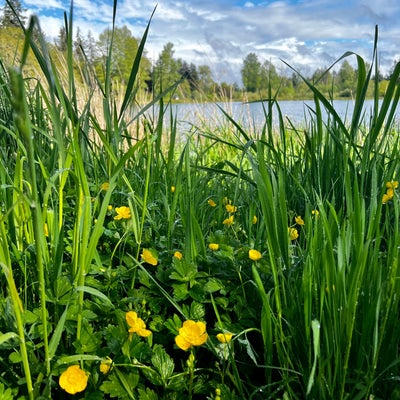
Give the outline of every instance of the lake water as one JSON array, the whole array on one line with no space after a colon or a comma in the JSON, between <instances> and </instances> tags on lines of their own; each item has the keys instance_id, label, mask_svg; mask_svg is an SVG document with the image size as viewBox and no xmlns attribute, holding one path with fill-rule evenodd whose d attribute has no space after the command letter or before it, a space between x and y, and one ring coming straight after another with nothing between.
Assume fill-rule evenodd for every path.
<instances>
[{"instance_id":1,"label":"lake water","mask_svg":"<svg viewBox=\"0 0 400 400\"><path fill-rule=\"evenodd\" d=\"M208 127L214 127L226 125L227 120L220 108L226 112L237 122L242 126L246 128L253 128L257 129L262 128L265 121L265 116L264 107L269 106L265 103L258 102L254 103L229 102L225 103L172 104L172 113L178 122L179 131L188 131L194 126L200 126L204 123ZM315 103L311 100L307 101L278 101L284 120L285 126L290 126L289 120L296 127L306 126L308 121L312 118L315 108ZM341 117L344 122L350 122L354 107L354 101L348 100L334 100L333 105L337 114ZM366 100L364 104L365 122L368 123L373 107L373 100ZM273 109L274 125L278 127L277 111ZM398 121L400 113L400 107L399 105L396 112ZM167 124L169 120L169 111L168 109L166 120ZM323 107L321 106L324 117L327 115Z\"/></svg>"}]
</instances>

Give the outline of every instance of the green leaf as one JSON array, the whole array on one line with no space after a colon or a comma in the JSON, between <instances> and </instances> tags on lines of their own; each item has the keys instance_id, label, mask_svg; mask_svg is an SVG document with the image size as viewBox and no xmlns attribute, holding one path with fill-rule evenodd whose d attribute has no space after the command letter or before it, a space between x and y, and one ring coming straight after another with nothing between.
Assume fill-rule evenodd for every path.
<instances>
[{"instance_id":1,"label":"green leaf","mask_svg":"<svg viewBox=\"0 0 400 400\"><path fill-rule=\"evenodd\" d=\"M121 400L132 399L132 398L127 392L119 378L116 374L111 374L107 380L102 383L100 389L103 393L107 394L112 398L116 398ZM128 374L128 378L132 378L132 382L134 379L138 380L137 373L135 378L132 374Z\"/></svg>"},{"instance_id":2,"label":"green leaf","mask_svg":"<svg viewBox=\"0 0 400 400\"><path fill-rule=\"evenodd\" d=\"M210 278L203 287L205 292L213 293L220 290L224 287L220 280L218 280L214 278Z\"/></svg>"},{"instance_id":3,"label":"green leaf","mask_svg":"<svg viewBox=\"0 0 400 400\"><path fill-rule=\"evenodd\" d=\"M98 290L92 287L84 286L77 286L75 289L78 291L82 291L93 295L104 301L104 305L106 305L111 308L114 308L114 306L110 299L108 297Z\"/></svg>"},{"instance_id":4,"label":"green leaf","mask_svg":"<svg viewBox=\"0 0 400 400\"><path fill-rule=\"evenodd\" d=\"M13 400L14 398L13 394L11 389L9 388L6 389L4 384L0 382L0 399L3 400Z\"/></svg>"},{"instance_id":5,"label":"green leaf","mask_svg":"<svg viewBox=\"0 0 400 400\"><path fill-rule=\"evenodd\" d=\"M12 332L10 332L0 335L0 345L6 342L11 339L18 339L18 335L16 333Z\"/></svg>"},{"instance_id":6,"label":"green leaf","mask_svg":"<svg viewBox=\"0 0 400 400\"><path fill-rule=\"evenodd\" d=\"M157 394L151 389L147 388L145 389L139 388L138 390L139 396L139 400L158 400L159 398Z\"/></svg>"},{"instance_id":7,"label":"green leaf","mask_svg":"<svg viewBox=\"0 0 400 400\"><path fill-rule=\"evenodd\" d=\"M60 319L57 324L52 337L49 343L49 356L51 360L54 356L61 338L61 335L64 329L64 325L66 320L67 315L68 307L66 307Z\"/></svg>"},{"instance_id":8,"label":"green leaf","mask_svg":"<svg viewBox=\"0 0 400 400\"><path fill-rule=\"evenodd\" d=\"M153 354L151 358L151 361L156 370L158 371L165 386L166 386L167 381L173 373L175 365L173 359L169 356L161 345L155 345L153 349Z\"/></svg>"}]
</instances>

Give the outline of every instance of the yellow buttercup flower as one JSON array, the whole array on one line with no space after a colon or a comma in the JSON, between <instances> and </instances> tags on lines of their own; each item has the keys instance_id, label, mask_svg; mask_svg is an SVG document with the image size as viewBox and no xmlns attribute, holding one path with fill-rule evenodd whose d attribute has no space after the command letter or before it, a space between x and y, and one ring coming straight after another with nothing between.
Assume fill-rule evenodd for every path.
<instances>
[{"instance_id":1,"label":"yellow buttercup flower","mask_svg":"<svg viewBox=\"0 0 400 400\"><path fill-rule=\"evenodd\" d=\"M390 189L394 189L398 188L398 183L399 185L398 181L391 181L386 183L386 188Z\"/></svg>"},{"instance_id":2,"label":"yellow buttercup flower","mask_svg":"<svg viewBox=\"0 0 400 400\"><path fill-rule=\"evenodd\" d=\"M88 376L85 371L82 370L78 364L70 366L60 375L59 382L60 387L68 393L73 395L80 392L84 391L86 389L88 380Z\"/></svg>"},{"instance_id":3,"label":"yellow buttercup flower","mask_svg":"<svg viewBox=\"0 0 400 400\"><path fill-rule=\"evenodd\" d=\"M183 256L181 252L177 251L175 251L174 256L176 258L179 260L182 260Z\"/></svg>"},{"instance_id":4,"label":"yellow buttercup flower","mask_svg":"<svg viewBox=\"0 0 400 400\"><path fill-rule=\"evenodd\" d=\"M383 193L382 200L382 204L386 204L387 202L393 198L393 196L389 196L386 192L384 195Z\"/></svg>"},{"instance_id":5,"label":"yellow buttercup flower","mask_svg":"<svg viewBox=\"0 0 400 400\"><path fill-rule=\"evenodd\" d=\"M115 210L117 214L114 218L114 220L128 219L131 218L131 212L129 207L125 206L120 206L122 207L116 207Z\"/></svg>"},{"instance_id":6,"label":"yellow buttercup flower","mask_svg":"<svg viewBox=\"0 0 400 400\"><path fill-rule=\"evenodd\" d=\"M171 186L171 192L174 193L176 189L175 186Z\"/></svg>"},{"instance_id":7,"label":"yellow buttercup flower","mask_svg":"<svg viewBox=\"0 0 400 400\"><path fill-rule=\"evenodd\" d=\"M108 212L109 211L112 211L113 207L113 205L109 204L107 207Z\"/></svg>"},{"instance_id":8,"label":"yellow buttercup flower","mask_svg":"<svg viewBox=\"0 0 400 400\"><path fill-rule=\"evenodd\" d=\"M175 342L177 346L183 350L187 350L193 346L200 346L204 344L208 339L208 335L206 331L206 326L202 321L196 322L192 320L184 321L183 326L179 330L179 334L175 338Z\"/></svg>"},{"instance_id":9,"label":"yellow buttercup flower","mask_svg":"<svg viewBox=\"0 0 400 400\"><path fill-rule=\"evenodd\" d=\"M110 357L108 357L100 363L100 368L99 366L100 371L102 374L106 374L111 370L112 366L112 361Z\"/></svg>"},{"instance_id":10,"label":"yellow buttercup flower","mask_svg":"<svg viewBox=\"0 0 400 400\"><path fill-rule=\"evenodd\" d=\"M208 203L208 205L212 207L216 207L217 205L214 200L210 199L209 199L207 203Z\"/></svg>"},{"instance_id":11,"label":"yellow buttercup flower","mask_svg":"<svg viewBox=\"0 0 400 400\"><path fill-rule=\"evenodd\" d=\"M156 266L158 263L157 255L155 251L150 249L143 249L141 256L143 260L144 261L149 264Z\"/></svg>"},{"instance_id":12,"label":"yellow buttercup flower","mask_svg":"<svg viewBox=\"0 0 400 400\"><path fill-rule=\"evenodd\" d=\"M234 217L232 214L230 217L226 218L223 222L224 225L231 226L234 222Z\"/></svg>"},{"instance_id":13,"label":"yellow buttercup flower","mask_svg":"<svg viewBox=\"0 0 400 400\"><path fill-rule=\"evenodd\" d=\"M303 226L304 226L305 222L304 224L304 221L301 216L296 216L295 219L295 221L298 225Z\"/></svg>"},{"instance_id":14,"label":"yellow buttercup flower","mask_svg":"<svg viewBox=\"0 0 400 400\"><path fill-rule=\"evenodd\" d=\"M224 333L220 333L216 335L217 340L221 343L229 343L231 340L234 334L226 332Z\"/></svg>"},{"instance_id":15,"label":"yellow buttercup flower","mask_svg":"<svg viewBox=\"0 0 400 400\"><path fill-rule=\"evenodd\" d=\"M254 215L252 219L252 223L253 225L257 223L258 219L256 218L258 217Z\"/></svg>"},{"instance_id":16,"label":"yellow buttercup flower","mask_svg":"<svg viewBox=\"0 0 400 400\"><path fill-rule=\"evenodd\" d=\"M229 204L226 204L225 208L228 213L235 213L237 211L237 207L233 205Z\"/></svg>"},{"instance_id":17,"label":"yellow buttercup flower","mask_svg":"<svg viewBox=\"0 0 400 400\"><path fill-rule=\"evenodd\" d=\"M297 229L292 227L289 227L288 230L289 236L292 241L297 239L299 236Z\"/></svg>"},{"instance_id":18,"label":"yellow buttercup flower","mask_svg":"<svg viewBox=\"0 0 400 400\"><path fill-rule=\"evenodd\" d=\"M210 250L215 251L217 251L219 248L219 244L215 243L210 243L208 246Z\"/></svg>"},{"instance_id":19,"label":"yellow buttercup flower","mask_svg":"<svg viewBox=\"0 0 400 400\"><path fill-rule=\"evenodd\" d=\"M100 189L103 191L108 191L110 186L109 182L105 182L101 184Z\"/></svg>"},{"instance_id":20,"label":"yellow buttercup flower","mask_svg":"<svg viewBox=\"0 0 400 400\"><path fill-rule=\"evenodd\" d=\"M145 323L142 319L138 317L136 312L132 311L128 311L126 314L126 319L127 323L130 327L128 331L131 334L135 333L142 337L147 337L151 335L152 333L150 330L146 329L146 327Z\"/></svg>"},{"instance_id":21,"label":"yellow buttercup flower","mask_svg":"<svg viewBox=\"0 0 400 400\"><path fill-rule=\"evenodd\" d=\"M393 199L395 193L394 188L395 190L398 186L398 182L396 181L386 182L386 187L387 189L385 194L383 195L382 200L382 204L384 204L388 202L389 200Z\"/></svg>"},{"instance_id":22,"label":"yellow buttercup flower","mask_svg":"<svg viewBox=\"0 0 400 400\"><path fill-rule=\"evenodd\" d=\"M262 258L262 254L258 251L254 249L250 249L248 253L250 259L254 261L257 261L261 259Z\"/></svg>"}]
</instances>

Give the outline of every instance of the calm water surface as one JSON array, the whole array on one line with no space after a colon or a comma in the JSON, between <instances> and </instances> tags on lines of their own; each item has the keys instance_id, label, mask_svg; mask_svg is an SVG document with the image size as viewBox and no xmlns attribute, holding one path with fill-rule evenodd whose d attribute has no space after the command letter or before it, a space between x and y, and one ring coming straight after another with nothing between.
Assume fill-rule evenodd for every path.
<instances>
[{"instance_id":1,"label":"calm water surface","mask_svg":"<svg viewBox=\"0 0 400 400\"><path fill-rule=\"evenodd\" d=\"M181 130L188 131L193 127L200 127L203 123L208 127L226 125L226 118L221 110L221 108L230 115L233 119L244 127L249 128L261 129L265 121L264 107L268 104L259 102L253 103L230 102L227 103L176 104L172 105L172 112L178 122L178 125ZM315 111L315 104L312 100L308 101L279 101L279 106L283 115L285 125L290 127L290 122L297 127L306 126L313 116ZM346 122L350 122L354 107L354 101L348 100L336 100L332 103L338 115ZM367 100L364 105L365 121L368 122L373 106L373 100ZM275 108L273 112L274 120L274 125L278 127L278 114ZM397 122L400 114L400 107L397 108ZM324 117L328 114L322 109ZM165 114L169 115L169 111Z\"/></svg>"}]
</instances>

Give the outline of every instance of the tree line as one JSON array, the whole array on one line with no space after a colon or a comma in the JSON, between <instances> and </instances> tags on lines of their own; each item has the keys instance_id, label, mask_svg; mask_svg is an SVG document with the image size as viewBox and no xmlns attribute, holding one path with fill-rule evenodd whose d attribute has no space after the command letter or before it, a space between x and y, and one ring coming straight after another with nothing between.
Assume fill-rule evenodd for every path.
<instances>
[{"instance_id":1,"label":"tree line","mask_svg":"<svg viewBox=\"0 0 400 400\"><path fill-rule=\"evenodd\" d=\"M222 95L227 96L235 100L254 100L271 95L276 96L280 99L305 99L311 96L306 84L295 71L290 76L286 71L279 71L273 63L268 60L261 62L257 54L249 53L243 61L241 71L242 85L216 82L213 77L212 69L207 65L196 65L174 56L175 51L173 43L167 42L156 60L151 61L146 52L141 59L138 85L145 94L158 95L177 82L178 86L171 94L175 100L211 100ZM73 48L76 64L86 63L94 69L99 79L104 79L104 66L109 53L110 38L113 34L113 49L111 63L111 79L117 84L124 85L128 81L132 64L139 47L140 39L134 37L126 25L119 27L115 27L113 33L109 27L102 31L97 40L89 30L85 36L78 27L73 42ZM344 60L338 70L327 71L321 68L317 69L309 78L323 93L334 97L351 98L355 92L357 81L357 72L348 61ZM24 23L23 10L20 0L10 0L2 9L2 14L0 18L0 27L3 34L9 30L20 26L18 18ZM57 37L54 43L49 43L50 48L63 53L67 51L67 34L65 26L61 26ZM383 92L385 88L385 79L380 77Z\"/></svg>"}]
</instances>

